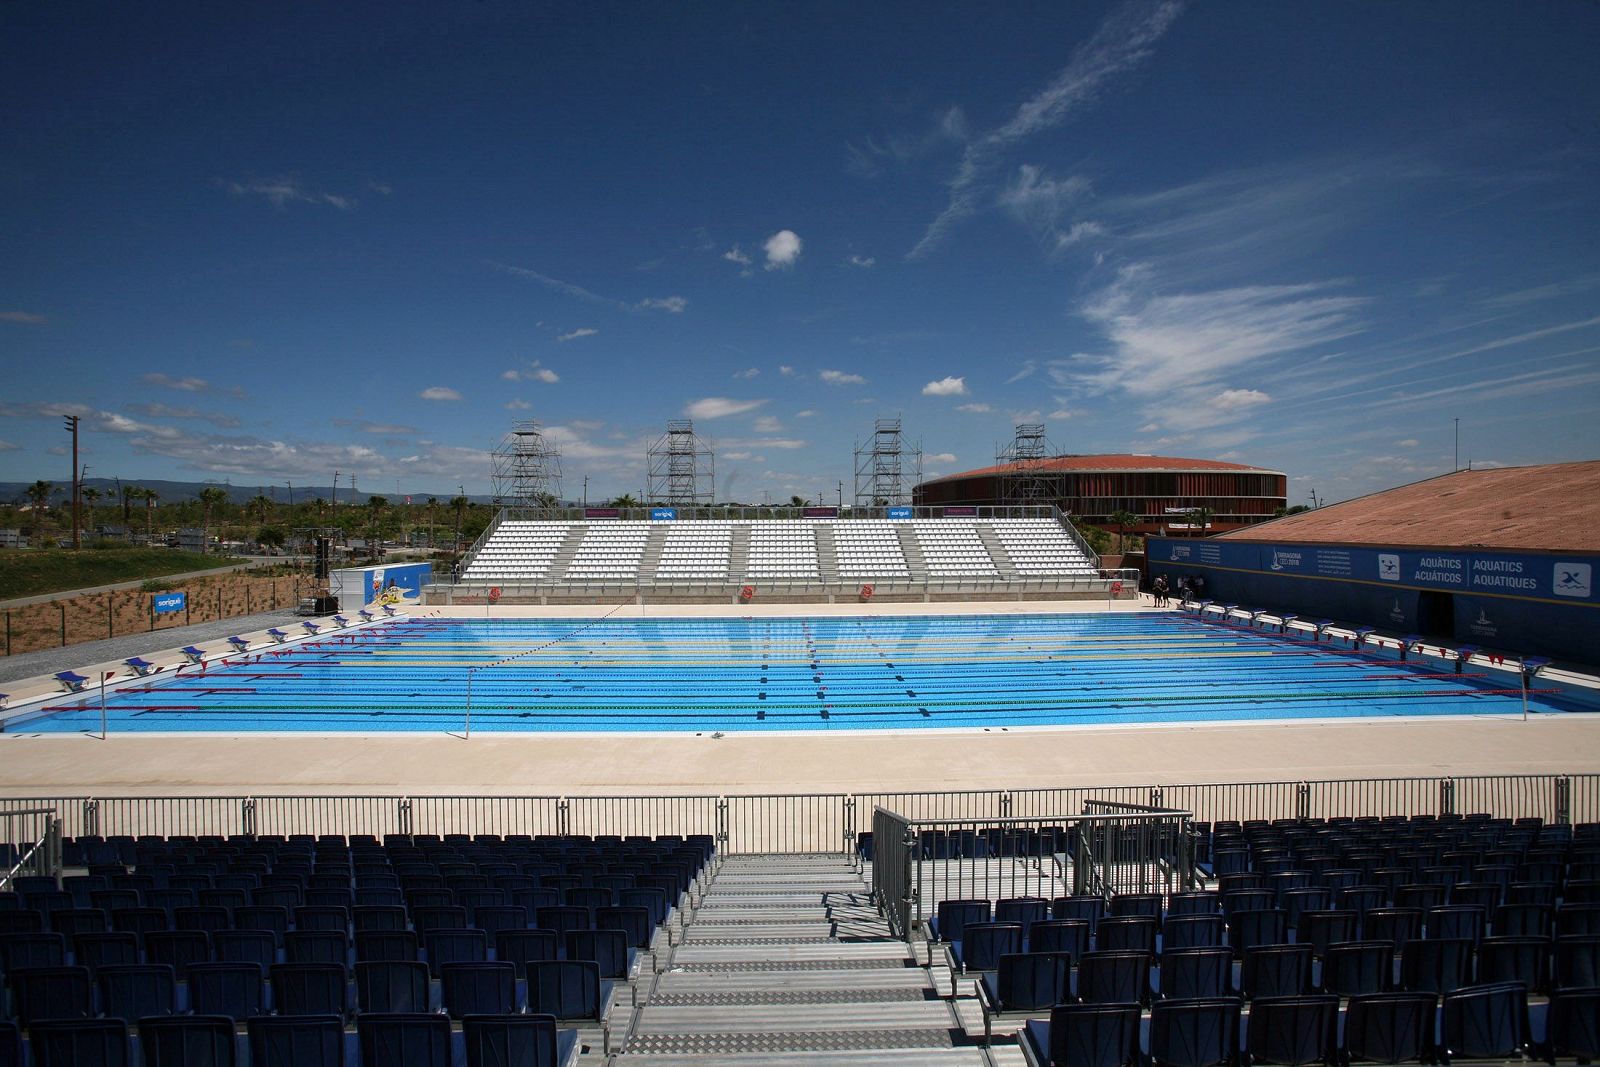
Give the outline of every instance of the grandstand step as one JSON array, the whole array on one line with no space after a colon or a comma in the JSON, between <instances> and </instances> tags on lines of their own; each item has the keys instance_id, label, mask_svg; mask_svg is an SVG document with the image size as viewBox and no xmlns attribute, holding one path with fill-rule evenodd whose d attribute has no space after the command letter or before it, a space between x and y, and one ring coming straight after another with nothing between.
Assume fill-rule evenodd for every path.
<instances>
[{"instance_id":1,"label":"grandstand step","mask_svg":"<svg viewBox=\"0 0 1600 1067\"><path fill-rule=\"evenodd\" d=\"M762 1052L716 1057L718 1067L873 1067L878 1064L893 1067L983 1067L988 1063L979 1049L881 1049L850 1051L839 1049L816 1052ZM640 1067L681 1067L706 1062L703 1054L630 1054L620 1063ZM1019 1054L1013 1062L1020 1064L1024 1061Z\"/></svg>"},{"instance_id":2,"label":"grandstand step","mask_svg":"<svg viewBox=\"0 0 1600 1067\"><path fill-rule=\"evenodd\" d=\"M977 522L975 527L980 540L988 552L996 570L1006 580L1016 580L1019 576L1018 572L1002 542L990 523L986 522Z\"/></svg>"}]
</instances>

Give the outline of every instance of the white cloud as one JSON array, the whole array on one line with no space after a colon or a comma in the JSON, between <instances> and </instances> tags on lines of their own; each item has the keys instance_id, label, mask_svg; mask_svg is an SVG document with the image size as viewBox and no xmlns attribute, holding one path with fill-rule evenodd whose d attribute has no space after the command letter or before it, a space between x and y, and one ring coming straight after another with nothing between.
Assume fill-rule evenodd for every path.
<instances>
[{"instance_id":1,"label":"white cloud","mask_svg":"<svg viewBox=\"0 0 1600 1067\"><path fill-rule=\"evenodd\" d=\"M749 451L729 451L721 454L721 458L732 461L761 461L760 457Z\"/></svg>"},{"instance_id":2,"label":"white cloud","mask_svg":"<svg viewBox=\"0 0 1600 1067\"><path fill-rule=\"evenodd\" d=\"M817 412L815 410L807 409L795 413L794 418L810 418L816 416Z\"/></svg>"},{"instance_id":3,"label":"white cloud","mask_svg":"<svg viewBox=\"0 0 1600 1067\"><path fill-rule=\"evenodd\" d=\"M20 446L12 442L4 440L0 440L0 452L18 450Z\"/></svg>"},{"instance_id":4,"label":"white cloud","mask_svg":"<svg viewBox=\"0 0 1600 1067\"><path fill-rule=\"evenodd\" d=\"M126 409L136 414L151 418L191 419L208 422L220 428L236 428L241 425L241 420L234 416L221 413L200 411L192 408L178 408L159 403L135 403L125 405Z\"/></svg>"},{"instance_id":5,"label":"white cloud","mask_svg":"<svg viewBox=\"0 0 1600 1067\"><path fill-rule=\"evenodd\" d=\"M870 268L874 266L876 262L875 257L864 257L858 254L853 254L848 256L845 262L850 265L862 268Z\"/></svg>"},{"instance_id":6,"label":"white cloud","mask_svg":"<svg viewBox=\"0 0 1600 1067\"><path fill-rule=\"evenodd\" d=\"M1066 408L1059 408L1050 412L1045 418L1052 421L1064 421L1074 417L1074 413Z\"/></svg>"},{"instance_id":7,"label":"white cloud","mask_svg":"<svg viewBox=\"0 0 1600 1067\"><path fill-rule=\"evenodd\" d=\"M780 433L783 427L780 419L771 415L758 417L752 424L754 429L759 433Z\"/></svg>"},{"instance_id":8,"label":"white cloud","mask_svg":"<svg viewBox=\"0 0 1600 1067\"><path fill-rule=\"evenodd\" d=\"M542 366L540 361L535 360L531 363L527 369L521 370L513 368L502 373L502 379L512 381L535 381L547 384L554 384L560 381L559 375L551 369Z\"/></svg>"},{"instance_id":9,"label":"white cloud","mask_svg":"<svg viewBox=\"0 0 1600 1067\"><path fill-rule=\"evenodd\" d=\"M226 187L235 196L258 196L266 200L275 207L281 209L292 203L304 203L331 206L343 211L352 210L358 202L353 198L309 189L295 176L266 179L254 179L243 182L226 182Z\"/></svg>"},{"instance_id":10,"label":"white cloud","mask_svg":"<svg viewBox=\"0 0 1600 1067\"><path fill-rule=\"evenodd\" d=\"M793 367L789 365L780 365L778 368L780 375L784 377L794 377L796 372Z\"/></svg>"},{"instance_id":11,"label":"white cloud","mask_svg":"<svg viewBox=\"0 0 1600 1067\"><path fill-rule=\"evenodd\" d=\"M1087 196L1091 188L1089 180L1078 176L1056 179L1049 177L1041 167L1025 164L1019 167L1013 180L999 195L999 204L1043 242L1053 248L1061 248L1092 232L1103 232L1093 223L1079 224L1090 228L1077 237L1070 237L1071 230L1064 234L1060 228L1061 219L1073 205Z\"/></svg>"},{"instance_id":12,"label":"white cloud","mask_svg":"<svg viewBox=\"0 0 1600 1067\"><path fill-rule=\"evenodd\" d=\"M504 406L507 410L527 410L531 409L532 405L524 400L514 398L506 403Z\"/></svg>"},{"instance_id":13,"label":"white cloud","mask_svg":"<svg viewBox=\"0 0 1600 1067\"><path fill-rule=\"evenodd\" d=\"M419 393L420 398L432 401L458 401L462 399L462 395L457 390L442 386L432 386Z\"/></svg>"},{"instance_id":14,"label":"white cloud","mask_svg":"<svg viewBox=\"0 0 1600 1067\"><path fill-rule=\"evenodd\" d=\"M579 328L557 337L558 342L565 342L586 337L597 335L600 331L594 328Z\"/></svg>"},{"instance_id":15,"label":"white cloud","mask_svg":"<svg viewBox=\"0 0 1600 1067\"><path fill-rule=\"evenodd\" d=\"M163 373L147 373L142 376L142 380L147 383L186 392L207 392L211 388L206 380L195 377L174 378Z\"/></svg>"},{"instance_id":16,"label":"white cloud","mask_svg":"<svg viewBox=\"0 0 1600 1067\"><path fill-rule=\"evenodd\" d=\"M824 369L819 372L819 379L826 383L835 385L856 384L865 384L866 380L862 375L830 369Z\"/></svg>"},{"instance_id":17,"label":"white cloud","mask_svg":"<svg viewBox=\"0 0 1600 1067\"><path fill-rule=\"evenodd\" d=\"M779 231L768 238L763 245L766 255L766 270L771 270L788 268L793 266L801 254L803 242L801 238L791 230L784 229Z\"/></svg>"},{"instance_id":18,"label":"white cloud","mask_svg":"<svg viewBox=\"0 0 1600 1067\"><path fill-rule=\"evenodd\" d=\"M684 409L684 414L691 419L713 419L750 412L768 403L766 399L742 400L720 397L708 397L691 401Z\"/></svg>"},{"instance_id":19,"label":"white cloud","mask_svg":"<svg viewBox=\"0 0 1600 1067\"><path fill-rule=\"evenodd\" d=\"M1007 123L969 141L956 174L950 179L948 203L909 254L914 259L932 250L958 221L974 213L984 200L983 190L1004 152L1033 135L1054 128L1094 102L1107 81L1142 62L1182 9L1178 2L1141 2L1123 4L1103 21L1091 38L1076 48L1066 64L1045 88L1023 103Z\"/></svg>"},{"instance_id":20,"label":"white cloud","mask_svg":"<svg viewBox=\"0 0 1600 1067\"><path fill-rule=\"evenodd\" d=\"M1002 384L1007 385L1026 379L1032 376L1037 369L1037 361L1031 359L1023 361L1022 367Z\"/></svg>"},{"instance_id":21,"label":"white cloud","mask_svg":"<svg viewBox=\"0 0 1600 1067\"><path fill-rule=\"evenodd\" d=\"M645 298L638 306L643 309L662 310L672 314L680 314L686 309L688 301L683 297L674 295L662 298Z\"/></svg>"},{"instance_id":22,"label":"white cloud","mask_svg":"<svg viewBox=\"0 0 1600 1067\"><path fill-rule=\"evenodd\" d=\"M48 321L45 316L19 310L0 311L0 321L29 325L42 325Z\"/></svg>"},{"instance_id":23,"label":"white cloud","mask_svg":"<svg viewBox=\"0 0 1600 1067\"><path fill-rule=\"evenodd\" d=\"M1395 445L1399 447L1412 448L1417 447L1421 444L1419 440L1412 438L1395 441Z\"/></svg>"},{"instance_id":24,"label":"white cloud","mask_svg":"<svg viewBox=\"0 0 1600 1067\"><path fill-rule=\"evenodd\" d=\"M958 405L956 410L971 413L988 413L993 411L992 405L980 402L975 402Z\"/></svg>"},{"instance_id":25,"label":"white cloud","mask_svg":"<svg viewBox=\"0 0 1600 1067\"><path fill-rule=\"evenodd\" d=\"M1228 389L1218 394L1211 399L1210 403L1213 408L1224 411L1234 411L1269 403L1272 399L1268 393L1252 389Z\"/></svg>"},{"instance_id":26,"label":"white cloud","mask_svg":"<svg viewBox=\"0 0 1600 1067\"><path fill-rule=\"evenodd\" d=\"M947 396L966 395L968 391L963 377L947 376L945 378L927 383L921 390L923 396Z\"/></svg>"},{"instance_id":27,"label":"white cloud","mask_svg":"<svg viewBox=\"0 0 1600 1067\"><path fill-rule=\"evenodd\" d=\"M758 377L761 373L758 368L751 367L734 373L732 377L736 379L748 380Z\"/></svg>"},{"instance_id":28,"label":"white cloud","mask_svg":"<svg viewBox=\"0 0 1600 1067\"><path fill-rule=\"evenodd\" d=\"M927 454L923 457L926 462L933 463L953 463L957 461L957 455L947 452Z\"/></svg>"},{"instance_id":29,"label":"white cloud","mask_svg":"<svg viewBox=\"0 0 1600 1067\"><path fill-rule=\"evenodd\" d=\"M809 442L803 439L760 437L758 438L735 438L725 440L721 443L730 448L768 448L786 450L796 450L806 448Z\"/></svg>"},{"instance_id":30,"label":"white cloud","mask_svg":"<svg viewBox=\"0 0 1600 1067\"><path fill-rule=\"evenodd\" d=\"M749 255L741 250L740 246L736 244L730 249L722 254L721 259L735 263L743 267L747 267L751 265L752 261Z\"/></svg>"}]
</instances>

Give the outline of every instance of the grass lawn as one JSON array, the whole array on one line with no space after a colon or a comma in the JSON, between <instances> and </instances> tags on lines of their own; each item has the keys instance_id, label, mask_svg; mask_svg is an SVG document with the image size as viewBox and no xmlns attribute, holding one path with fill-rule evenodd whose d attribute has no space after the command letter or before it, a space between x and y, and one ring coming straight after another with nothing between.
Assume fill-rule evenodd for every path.
<instances>
[{"instance_id":1,"label":"grass lawn","mask_svg":"<svg viewBox=\"0 0 1600 1067\"><path fill-rule=\"evenodd\" d=\"M124 549L86 549L75 553L67 550L24 550L0 552L0 600L16 598L223 567L246 562L236 557L198 554L166 549L128 548Z\"/></svg>"}]
</instances>

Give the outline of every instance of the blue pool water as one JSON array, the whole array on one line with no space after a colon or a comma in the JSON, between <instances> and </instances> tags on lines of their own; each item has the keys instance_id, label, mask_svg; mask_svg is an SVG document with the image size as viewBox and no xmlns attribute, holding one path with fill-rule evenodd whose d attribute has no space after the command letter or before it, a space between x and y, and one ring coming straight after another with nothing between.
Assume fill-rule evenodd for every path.
<instances>
[{"instance_id":1,"label":"blue pool water","mask_svg":"<svg viewBox=\"0 0 1600 1067\"><path fill-rule=\"evenodd\" d=\"M664 620L516 620L406 619L234 658L227 663L142 681L107 695L111 732L192 731L438 732L465 727L469 667L473 731L724 731L1019 727L1053 725L1513 713L1521 708L1515 680L1500 672L1455 674L1253 631L1225 627L1182 615L1091 614L1073 615ZM48 706L47 715L10 728L14 732L99 731L100 698L95 691ZM1553 698L1536 695L1529 705L1540 713L1565 710Z\"/></svg>"}]
</instances>

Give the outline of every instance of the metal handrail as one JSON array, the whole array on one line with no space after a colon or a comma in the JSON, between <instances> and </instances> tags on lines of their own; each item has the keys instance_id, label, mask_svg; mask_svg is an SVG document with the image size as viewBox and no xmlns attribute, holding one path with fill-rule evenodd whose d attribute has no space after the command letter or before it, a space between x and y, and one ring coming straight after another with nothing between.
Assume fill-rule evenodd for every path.
<instances>
[{"instance_id":1,"label":"metal handrail","mask_svg":"<svg viewBox=\"0 0 1600 1067\"><path fill-rule=\"evenodd\" d=\"M45 875L59 880L62 868L62 823L55 808L39 807L0 811L0 818L7 819L35 815L47 816L43 833L19 857L18 862L0 876L0 892L10 885L17 877L27 875Z\"/></svg>"}]
</instances>

